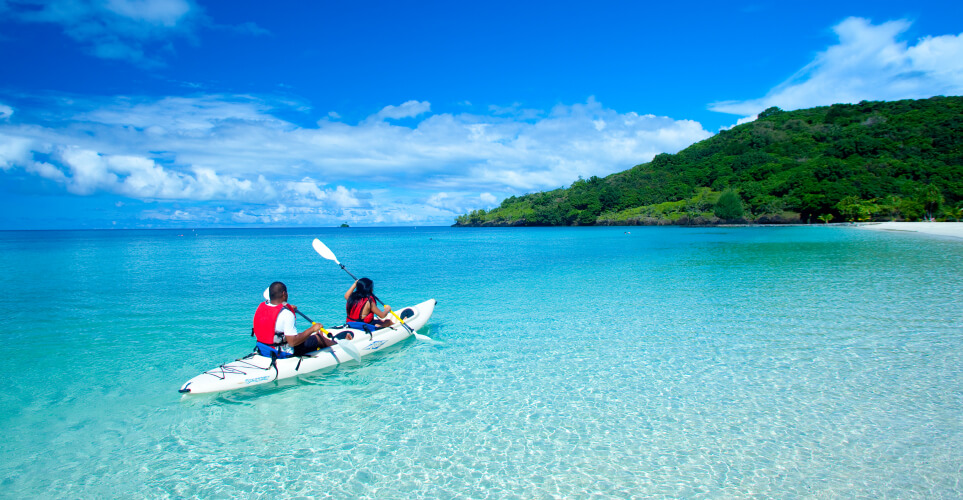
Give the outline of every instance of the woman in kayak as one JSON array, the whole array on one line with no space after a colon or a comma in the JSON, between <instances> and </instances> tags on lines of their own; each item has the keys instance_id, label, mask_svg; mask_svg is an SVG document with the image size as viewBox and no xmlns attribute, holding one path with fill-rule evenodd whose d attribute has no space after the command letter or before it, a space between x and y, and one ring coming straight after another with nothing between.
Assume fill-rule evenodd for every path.
<instances>
[{"instance_id":1,"label":"woman in kayak","mask_svg":"<svg viewBox=\"0 0 963 500\"><path fill-rule=\"evenodd\" d=\"M392 325L392 319L384 319L391 311L391 306L384 304L384 311L378 308L376 299L373 293L373 282L368 278L361 278L352 285L345 294L348 327L353 323L362 323L380 328Z\"/></svg>"}]
</instances>

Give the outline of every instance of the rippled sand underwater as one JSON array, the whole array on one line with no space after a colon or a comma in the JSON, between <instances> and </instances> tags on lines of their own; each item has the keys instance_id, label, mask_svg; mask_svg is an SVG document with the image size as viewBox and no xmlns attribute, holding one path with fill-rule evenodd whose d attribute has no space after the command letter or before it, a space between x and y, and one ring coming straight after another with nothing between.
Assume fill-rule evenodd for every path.
<instances>
[{"instance_id":1,"label":"rippled sand underwater","mask_svg":"<svg viewBox=\"0 0 963 500\"><path fill-rule=\"evenodd\" d=\"M0 447L3 496L108 497L331 496L336 498L783 497L951 498L959 496L963 442L963 242L836 227L756 228L632 228L432 228L252 230L180 231L0 232L0 277L7 290L26 290L0 305L10 358L2 369L7 388L0 397L5 443ZM250 321L265 286L276 279L288 284L291 302L327 326L342 321L348 275L310 249L312 238L321 238L355 275L372 277L378 297L398 307L434 298L440 302L425 333L433 342L409 340L375 357L270 386L207 396L182 397L176 389L192 376L251 351Z\"/></svg>"}]
</instances>

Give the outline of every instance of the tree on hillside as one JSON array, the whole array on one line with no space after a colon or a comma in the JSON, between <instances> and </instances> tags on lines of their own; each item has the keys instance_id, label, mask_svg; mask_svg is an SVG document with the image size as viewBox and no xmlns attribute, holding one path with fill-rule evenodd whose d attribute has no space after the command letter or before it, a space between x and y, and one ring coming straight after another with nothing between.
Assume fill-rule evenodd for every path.
<instances>
[{"instance_id":1,"label":"tree on hillside","mask_svg":"<svg viewBox=\"0 0 963 500\"><path fill-rule=\"evenodd\" d=\"M944 198L939 187L933 184L928 184L920 188L917 194L917 200L922 204L925 211L927 219L931 219L938 210L944 201Z\"/></svg>"},{"instance_id":2,"label":"tree on hillside","mask_svg":"<svg viewBox=\"0 0 963 500\"><path fill-rule=\"evenodd\" d=\"M893 194L887 196L883 199L881 209L886 212L889 217L893 220L898 219L901 215L902 198L897 195Z\"/></svg>"},{"instance_id":3,"label":"tree on hillside","mask_svg":"<svg viewBox=\"0 0 963 500\"><path fill-rule=\"evenodd\" d=\"M835 207L846 220L853 222L859 217L861 199L855 196L848 196L839 201L835 206Z\"/></svg>"},{"instance_id":4,"label":"tree on hillside","mask_svg":"<svg viewBox=\"0 0 963 500\"><path fill-rule=\"evenodd\" d=\"M872 216L880 211L880 207L876 204L876 200L863 200L855 196L847 196L838 202L835 206L839 212L851 222L869 220Z\"/></svg>"},{"instance_id":5,"label":"tree on hillside","mask_svg":"<svg viewBox=\"0 0 963 500\"><path fill-rule=\"evenodd\" d=\"M778 107L775 106L768 108L760 113L757 118L760 119L766 118L783 112L783 110Z\"/></svg>"},{"instance_id":6,"label":"tree on hillside","mask_svg":"<svg viewBox=\"0 0 963 500\"><path fill-rule=\"evenodd\" d=\"M738 194L733 190L727 189L720 195L719 199L715 205L713 211L715 215L721 219L728 220L733 220L741 218L744 212L742 201Z\"/></svg>"}]
</instances>

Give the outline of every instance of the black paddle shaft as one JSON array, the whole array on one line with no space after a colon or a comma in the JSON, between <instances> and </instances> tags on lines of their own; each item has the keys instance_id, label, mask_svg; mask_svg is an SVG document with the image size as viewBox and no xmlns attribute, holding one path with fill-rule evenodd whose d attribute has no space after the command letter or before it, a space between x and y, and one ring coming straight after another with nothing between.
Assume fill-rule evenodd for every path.
<instances>
[{"instance_id":1,"label":"black paddle shaft","mask_svg":"<svg viewBox=\"0 0 963 500\"><path fill-rule=\"evenodd\" d=\"M353 274L348 271L344 265L339 263L339 265L343 271L344 270L356 283L358 280ZM372 294L372 297L379 303L383 306L385 305L384 302L379 299L376 295Z\"/></svg>"},{"instance_id":2,"label":"black paddle shaft","mask_svg":"<svg viewBox=\"0 0 963 500\"><path fill-rule=\"evenodd\" d=\"M295 311L300 315L306 320L313 324L316 323L299 310Z\"/></svg>"},{"instance_id":3,"label":"black paddle shaft","mask_svg":"<svg viewBox=\"0 0 963 500\"><path fill-rule=\"evenodd\" d=\"M349 271L348 271L344 265L339 262L339 267L343 270L356 282L359 280ZM401 324L403 327L411 333L415 333L413 329L402 321ZM375 300L383 306L385 305L384 302L379 299L376 295L372 294L372 296Z\"/></svg>"}]
</instances>

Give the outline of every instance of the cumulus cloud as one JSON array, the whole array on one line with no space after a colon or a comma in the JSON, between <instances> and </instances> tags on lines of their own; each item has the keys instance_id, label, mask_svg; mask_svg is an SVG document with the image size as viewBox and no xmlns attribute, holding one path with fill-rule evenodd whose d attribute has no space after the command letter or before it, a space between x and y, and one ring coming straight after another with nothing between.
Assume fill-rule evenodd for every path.
<instances>
[{"instance_id":1,"label":"cumulus cloud","mask_svg":"<svg viewBox=\"0 0 963 500\"><path fill-rule=\"evenodd\" d=\"M0 131L0 169L6 170L17 165L25 165L31 162L33 141L27 138L5 134Z\"/></svg>"},{"instance_id":2,"label":"cumulus cloud","mask_svg":"<svg viewBox=\"0 0 963 500\"><path fill-rule=\"evenodd\" d=\"M355 208L369 206L357 198L357 190L350 190L341 185L333 189L322 189L321 185L308 177L299 181L289 182L285 184L285 198L307 206L315 206L324 205L340 209L349 208Z\"/></svg>"},{"instance_id":3,"label":"cumulus cloud","mask_svg":"<svg viewBox=\"0 0 963 500\"><path fill-rule=\"evenodd\" d=\"M193 175L168 169L149 158L137 156L104 155L94 151L71 146L57 149L53 156L63 167L59 168L49 163L27 161L25 167L27 171L64 184L68 192L79 195L88 195L100 192L106 192L138 199L182 200L233 199L271 199L276 195L263 176L254 181L234 178L217 174L209 169L195 167Z\"/></svg>"},{"instance_id":4,"label":"cumulus cloud","mask_svg":"<svg viewBox=\"0 0 963 500\"><path fill-rule=\"evenodd\" d=\"M163 200L198 204L225 201L258 205L258 210L239 205L230 210L232 221L301 221L318 224L324 218L373 223L448 223L460 212L496 205L499 197L567 185L580 176L606 175L645 161L662 152L674 152L710 135L697 122L612 110L593 99L540 112L540 118L464 113L432 113L429 102L411 101L383 108L355 124L319 119L315 127L300 127L276 116L305 109L302 103L244 96L204 95L153 99L128 97L111 99L53 98L46 107L57 113L38 113L33 124L0 120L0 169L16 168L59 183L70 193L81 196L103 192L140 200ZM285 211L265 212L263 206L286 207ZM403 125L388 120L399 118L415 119ZM156 216L174 220L168 212L155 212Z\"/></svg>"},{"instance_id":5,"label":"cumulus cloud","mask_svg":"<svg viewBox=\"0 0 963 500\"><path fill-rule=\"evenodd\" d=\"M958 95L963 93L963 34L920 38L912 45L898 39L912 24L906 20L891 21L876 25L864 18L850 17L832 28L840 41L815 57L816 59L761 98L744 101L725 101L712 104L710 110L746 116L752 116L769 107L776 106L788 110L839 103L854 103L864 100L889 100L930 97L934 95Z\"/></svg>"},{"instance_id":6,"label":"cumulus cloud","mask_svg":"<svg viewBox=\"0 0 963 500\"><path fill-rule=\"evenodd\" d=\"M479 206L480 198L472 193L458 192L448 192L442 191L430 195L423 203L427 206L452 213L463 213Z\"/></svg>"},{"instance_id":7,"label":"cumulus cloud","mask_svg":"<svg viewBox=\"0 0 963 500\"><path fill-rule=\"evenodd\" d=\"M479 200L484 204L489 206L494 205L497 201L496 197L490 193L485 192L479 195Z\"/></svg>"}]
</instances>

